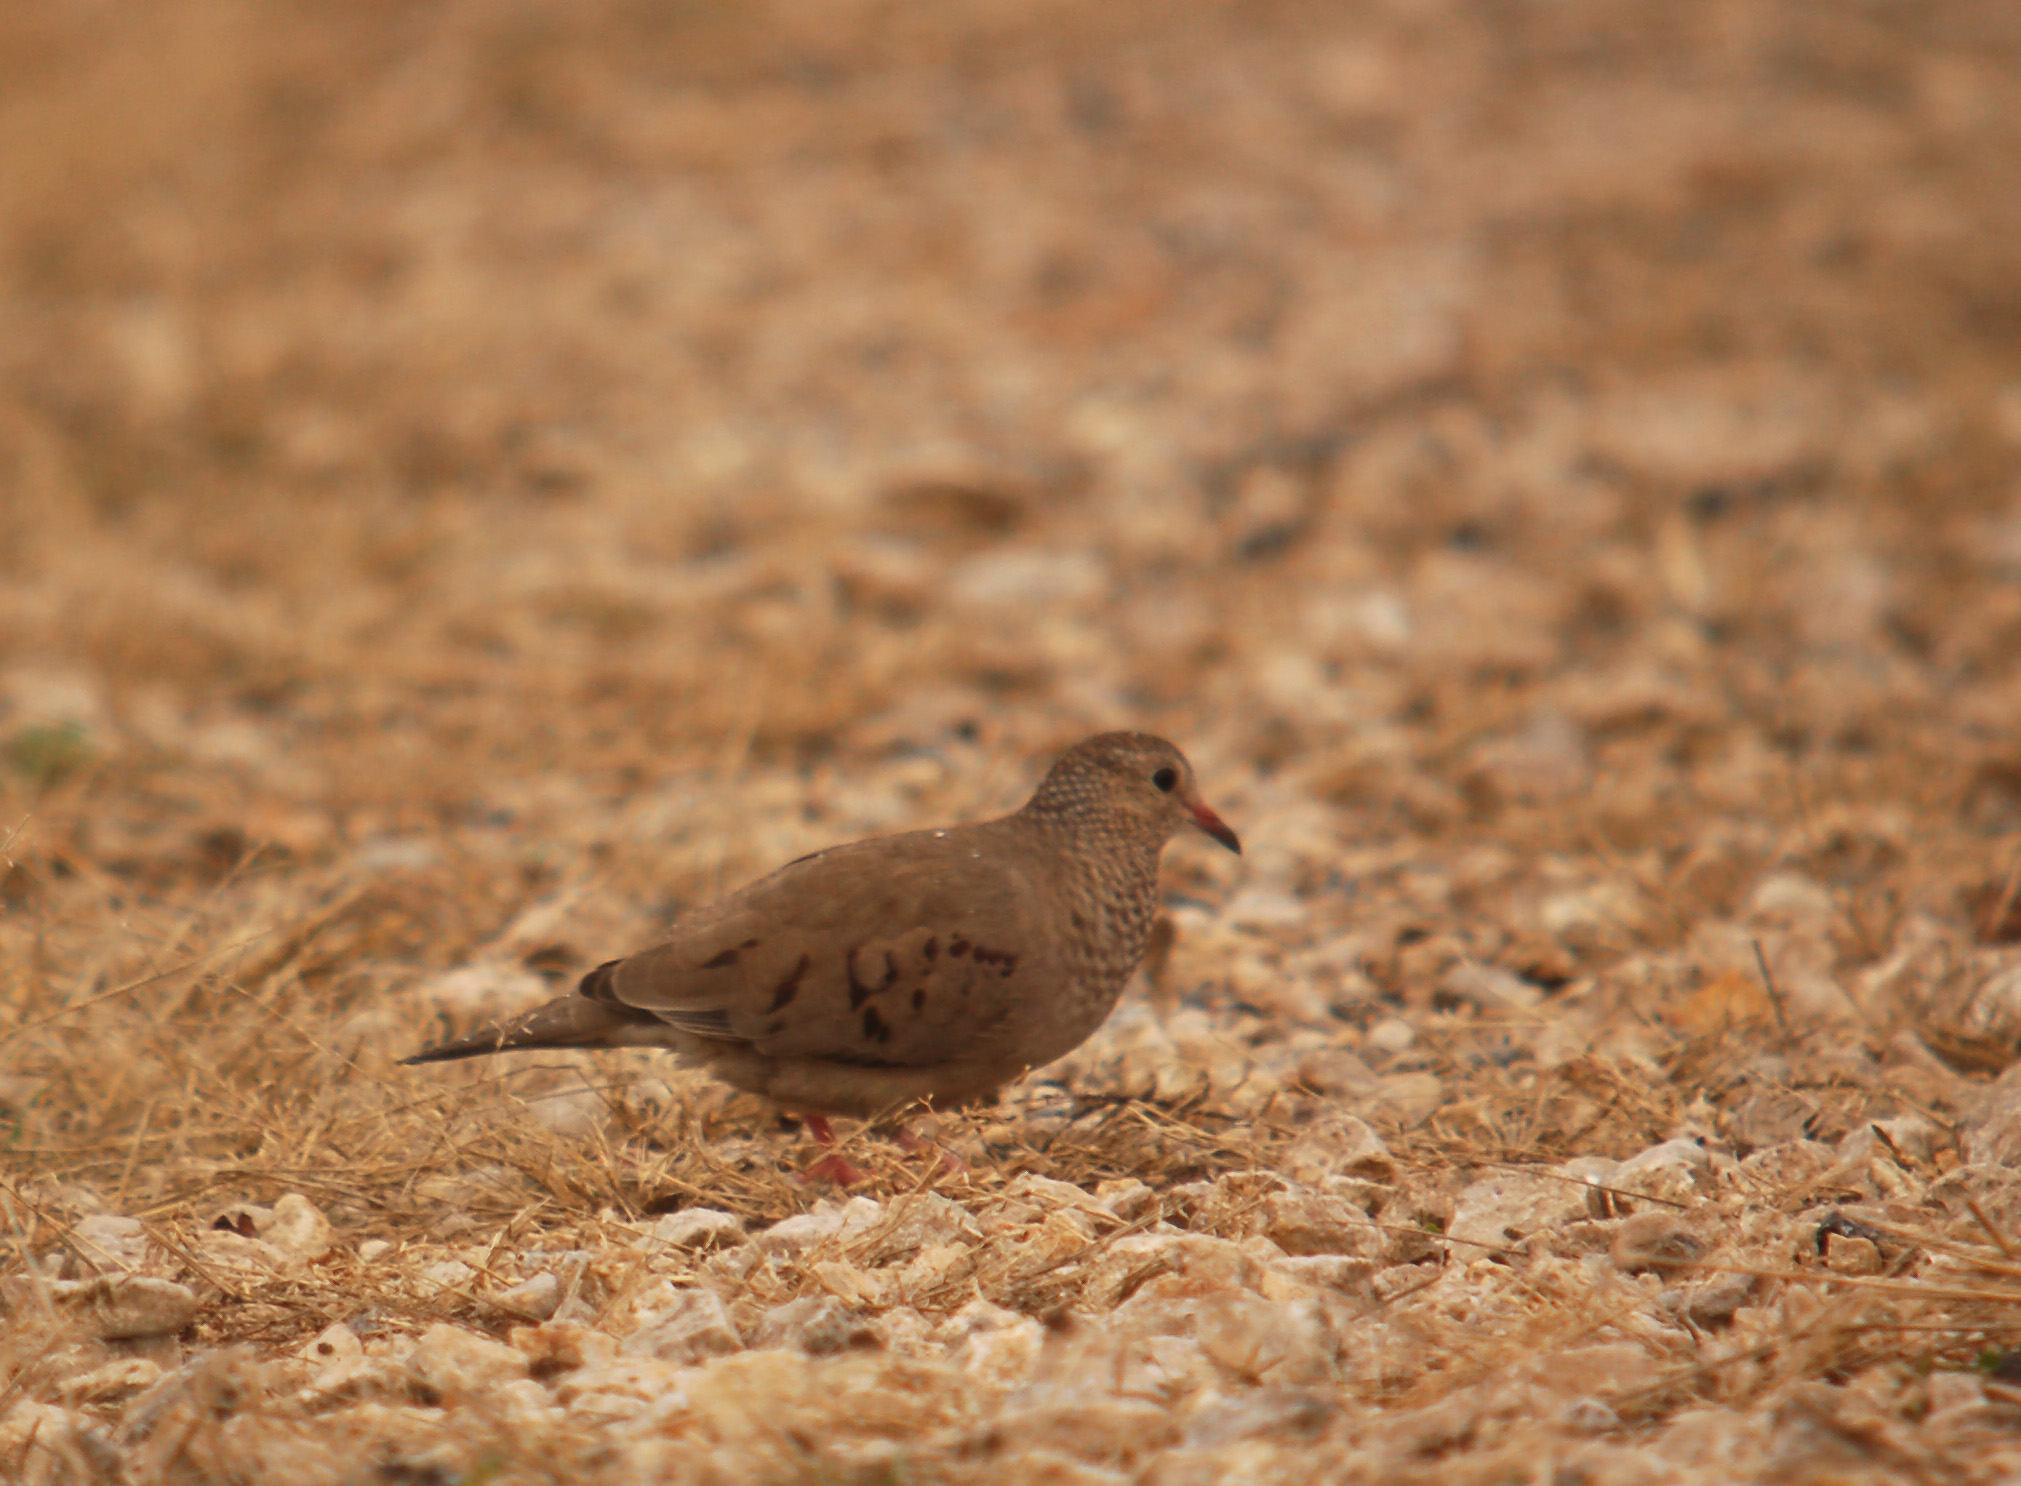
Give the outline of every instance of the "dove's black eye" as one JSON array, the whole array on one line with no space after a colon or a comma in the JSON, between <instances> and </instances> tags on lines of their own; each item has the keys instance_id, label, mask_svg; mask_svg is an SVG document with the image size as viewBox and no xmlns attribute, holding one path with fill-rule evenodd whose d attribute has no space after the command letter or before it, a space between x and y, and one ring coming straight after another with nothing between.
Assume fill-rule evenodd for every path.
<instances>
[{"instance_id":1,"label":"dove's black eye","mask_svg":"<svg viewBox=\"0 0 2021 1486\"><path fill-rule=\"evenodd\" d=\"M1169 793L1176 785L1178 778L1177 771L1169 767L1163 767L1154 772L1151 778L1151 782L1159 791Z\"/></svg>"}]
</instances>

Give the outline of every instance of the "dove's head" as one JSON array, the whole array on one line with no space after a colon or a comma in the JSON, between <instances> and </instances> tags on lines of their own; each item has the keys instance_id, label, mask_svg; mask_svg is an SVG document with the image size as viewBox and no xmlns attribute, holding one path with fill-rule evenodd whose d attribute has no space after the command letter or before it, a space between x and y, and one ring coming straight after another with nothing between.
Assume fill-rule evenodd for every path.
<instances>
[{"instance_id":1,"label":"dove's head","mask_svg":"<svg viewBox=\"0 0 2021 1486\"><path fill-rule=\"evenodd\" d=\"M1081 828L1150 840L1159 846L1188 826L1197 828L1239 855L1240 839L1201 798L1189 763L1176 747L1162 738L1140 733L1118 732L1094 735L1070 748L1056 761L1026 809L1034 815L1060 820Z\"/></svg>"}]
</instances>

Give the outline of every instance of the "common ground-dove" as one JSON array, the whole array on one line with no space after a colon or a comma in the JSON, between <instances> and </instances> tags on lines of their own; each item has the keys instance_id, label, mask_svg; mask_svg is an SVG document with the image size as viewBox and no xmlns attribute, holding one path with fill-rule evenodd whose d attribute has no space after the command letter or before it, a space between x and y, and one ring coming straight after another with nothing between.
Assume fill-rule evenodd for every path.
<instances>
[{"instance_id":1,"label":"common ground-dove","mask_svg":"<svg viewBox=\"0 0 2021 1486\"><path fill-rule=\"evenodd\" d=\"M803 1114L825 1136L827 1114L875 1115L921 1099L943 1109L986 1099L1008 1081L1073 1049L1102 1024L1144 953L1156 909L1159 854L1172 835L1191 824L1239 854L1239 838L1200 798L1189 763L1171 743L1142 733L1106 733L1086 739L1060 757L1024 808L993 821L871 839L814 853L682 919L668 942L591 970L572 994L406 1059L418 1064L520 1049L665 1046L732 1085Z\"/></svg>"}]
</instances>

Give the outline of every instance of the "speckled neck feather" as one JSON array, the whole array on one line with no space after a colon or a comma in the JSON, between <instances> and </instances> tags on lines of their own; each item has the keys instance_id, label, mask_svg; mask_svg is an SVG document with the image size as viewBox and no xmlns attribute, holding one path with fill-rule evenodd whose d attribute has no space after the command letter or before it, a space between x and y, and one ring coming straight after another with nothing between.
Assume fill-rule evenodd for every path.
<instances>
[{"instance_id":1,"label":"speckled neck feather","mask_svg":"<svg viewBox=\"0 0 2021 1486\"><path fill-rule=\"evenodd\" d=\"M1065 838L1061 861L1066 896L1076 905L1073 930L1065 946L1091 1002L1102 1002L1104 1012L1142 956L1157 909L1158 863L1172 828L1155 817L1117 808L1117 794L1127 784L1130 763L1147 760L1146 774L1170 745L1143 733L1111 733L1090 738L1061 756L1014 820L1026 828Z\"/></svg>"},{"instance_id":2,"label":"speckled neck feather","mask_svg":"<svg viewBox=\"0 0 2021 1486\"><path fill-rule=\"evenodd\" d=\"M1155 855L1170 837L1170 828L1150 818L1116 808L1124 761L1169 751L1169 745L1147 734L1111 733L1094 736L1066 752L1054 764L1019 815L1033 825L1063 831L1089 847L1114 851L1138 847Z\"/></svg>"}]
</instances>

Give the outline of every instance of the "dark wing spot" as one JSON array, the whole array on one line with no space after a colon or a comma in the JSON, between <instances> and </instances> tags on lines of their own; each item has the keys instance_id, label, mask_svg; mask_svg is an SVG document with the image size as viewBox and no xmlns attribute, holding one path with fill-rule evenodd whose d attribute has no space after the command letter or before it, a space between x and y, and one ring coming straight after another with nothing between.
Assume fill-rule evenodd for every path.
<instances>
[{"instance_id":1,"label":"dark wing spot","mask_svg":"<svg viewBox=\"0 0 2021 1486\"><path fill-rule=\"evenodd\" d=\"M776 989L768 1011L777 1013L792 1002L797 994L800 979L811 966L810 956L803 953L793 971Z\"/></svg>"},{"instance_id":2,"label":"dark wing spot","mask_svg":"<svg viewBox=\"0 0 2021 1486\"><path fill-rule=\"evenodd\" d=\"M845 958L845 967L849 990L849 1002L852 1010L860 1008L867 999L876 992L874 988L859 979L856 968L856 957L861 947L853 946L847 952Z\"/></svg>"},{"instance_id":3,"label":"dark wing spot","mask_svg":"<svg viewBox=\"0 0 2021 1486\"><path fill-rule=\"evenodd\" d=\"M733 965L738 961L739 953L737 949L733 948L724 950L703 963L702 968L710 969L723 968Z\"/></svg>"},{"instance_id":4,"label":"dark wing spot","mask_svg":"<svg viewBox=\"0 0 2021 1486\"><path fill-rule=\"evenodd\" d=\"M779 1019L771 1022L766 1025L765 1031L767 1035L773 1035L782 1031L785 1025L784 1019Z\"/></svg>"},{"instance_id":5,"label":"dark wing spot","mask_svg":"<svg viewBox=\"0 0 2021 1486\"><path fill-rule=\"evenodd\" d=\"M759 947L760 941L755 938L745 940L740 947L745 950L755 949Z\"/></svg>"},{"instance_id":6,"label":"dark wing spot","mask_svg":"<svg viewBox=\"0 0 2021 1486\"><path fill-rule=\"evenodd\" d=\"M970 947L969 942L961 938L956 938L949 947L950 957L961 958L968 954Z\"/></svg>"},{"instance_id":7,"label":"dark wing spot","mask_svg":"<svg viewBox=\"0 0 2021 1486\"><path fill-rule=\"evenodd\" d=\"M1013 952L993 950L977 945L974 950L974 959L978 965L996 965L1002 967L1001 972L1006 979L1015 971L1017 956Z\"/></svg>"},{"instance_id":8,"label":"dark wing spot","mask_svg":"<svg viewBox=\"0 0 2021 1486\"><path fill-rule=\"evenodd\" d=\"M926 997L926 992L922 989L918 989L913 992L911 999L912 1005L915 1011L919 1010L923 1007Z\"/></svg>"},{"instance_id":9,"label":"dark wing spot","mask_svg":"<svg viewBox=\"0 0 2021 1486\"><path fill-rule=\"evenodd\" d=\"M866 1039L872 1040L882 1043L889 1041L890 1029L885 1023L875 1006L864 1007L862 1014L863 1033Z\"/></svg>"},{"instance_id":10,"label":"dark wing spot","mask_svg":"<svg viewBox=\"0 0 2021 1486\"><path fill-rule=\"evenodd\" d=\"M890 988L900 978L900 971L894 953L886 950L886 972L883 982L878 989L882 991Z\"/></svg>"},{"instance_id":11,"label":"dark wing spot","mask_svg":"<svg viewBox=\"0 0 2021 1486\"><path fill-rule=\"evenodd\" d=\"M1084 918L1078 910L1074 910L1070 912L1071 927L1076 930L1083 930L1086 926Z\"/></svg>"},{"instance_id":12,"label":"dark wing spot","mask_svg":"<svg viewBox=\"0 0 2021 1486\"><path fill-rule=\"evenodd\" d=\"M930 936L922 947L922 954L929 964L936 961L940 947L938 936Z\"/></svg>"}]
</instances>

